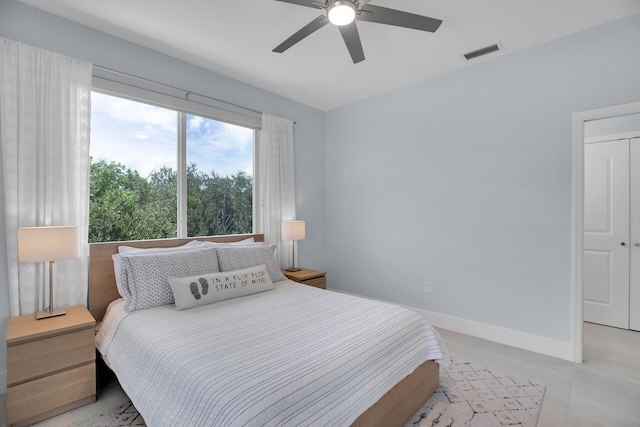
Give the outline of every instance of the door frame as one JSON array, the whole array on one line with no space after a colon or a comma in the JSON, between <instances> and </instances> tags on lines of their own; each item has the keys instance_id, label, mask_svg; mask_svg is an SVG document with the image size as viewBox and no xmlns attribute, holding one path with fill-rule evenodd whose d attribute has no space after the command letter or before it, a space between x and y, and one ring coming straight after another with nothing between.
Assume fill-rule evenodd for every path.
<instances>
[{"instance_id":1,"label":"door frame","mask_svg":"<svg viewBox=\"0 0 640 427\"><path fill-rule=\"evenodd\" d=\"M573 350L572 360L577 363L582 363L583 326L584 306L583 308L584 292L583 272L584 232L584 122L593 120L609 118L626 115L640 113L640 102L624 104L573 113L572 118L572 297L572 325L571 342Z\"/></svg>"}]
</instances>

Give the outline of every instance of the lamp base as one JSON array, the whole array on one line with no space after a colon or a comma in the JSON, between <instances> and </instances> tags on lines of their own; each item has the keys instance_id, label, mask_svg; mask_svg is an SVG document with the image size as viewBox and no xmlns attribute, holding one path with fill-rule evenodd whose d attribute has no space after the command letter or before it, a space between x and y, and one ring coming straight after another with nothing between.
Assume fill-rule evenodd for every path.
<instances>
[{"instance_id":1,"label":"lamp base","mask_svg":"<svg viewBox=\"0 0 640 427\"><path fill-rule=\"evenodd\" d=\"M286 271L293 272L301 271L301 268L297 268L292 266L288 268L287 267Z\"/></svg>"},{"instance_id":2,"label":"lamp base","mask_svg":"<svg viewBox=\"0 0 640 427\"><path fill-rule=\"evenodd\" d=\"M64 309L56 309L52 311L47 310L40 312L36 313L36 319L39 320L48 318L52 317L61 316L66 314L66 310Z\"/></svg>"}]
</instances>

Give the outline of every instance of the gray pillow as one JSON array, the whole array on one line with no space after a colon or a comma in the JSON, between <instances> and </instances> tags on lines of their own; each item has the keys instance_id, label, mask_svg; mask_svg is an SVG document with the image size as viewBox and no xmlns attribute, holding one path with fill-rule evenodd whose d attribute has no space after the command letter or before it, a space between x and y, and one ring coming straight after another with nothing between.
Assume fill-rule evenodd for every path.
<instances>
[{"instance_id":1,"label":"gray pillow","mask_svg":"<svg viewBox=\"0 0 640 427\"><path fill-rule=\"evenodd\" d=\"M120 258L121 267L126 273L129 294L126 299L125 311L134 311L175 303L174 296L168 281L168 276L178 276L182 277L201 274L219 272L216 248L202 248L204 249L185 252L181 252L124 256Z\"/></svg>"},{"instance_id":2,"label":"gray pillow","mask_svg":"<svg viewBox=\"0 0 640 427\"><path fill-rule=\"evenodd\" d=\"M260 246L246 246L220 247L216 248L218 256L218 263L221 272L232 271L260 265L266 265L270 276L273 282L287 280L276 263L274 254L275 244Z\"/></svg>"},{"instance_id":3,"label":"gray pillow","mask_svg":"<svg viewBox=\"0 0 640 427\"><path fill-rule=\"evenodd\" d=\"M201 249L205 247L203 242L197 241L192 241L186 244L177 247L161 248L139 248L127 246L118 246L119 253L112 255L112 257L114 264L114 270L117 287L120 295L125 298L129 298L131 297L127 280L126 270L122 269L122 257L137 255L147 255L163 253L182 252L186 252Z\"/></svg>"}]
</instances>

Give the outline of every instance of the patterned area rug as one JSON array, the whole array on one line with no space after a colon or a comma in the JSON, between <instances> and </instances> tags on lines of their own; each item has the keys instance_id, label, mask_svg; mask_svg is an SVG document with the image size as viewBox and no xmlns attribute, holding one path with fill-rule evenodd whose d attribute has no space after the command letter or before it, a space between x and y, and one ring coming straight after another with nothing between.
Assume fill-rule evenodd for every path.
<instances>
[{"instance_id":1,"label":"patterned area rug","mask_svg":"<svg viewBox=\"0 0 640 427\"><path fill-rule=\"evenodd\" d=\"M433 395L420 409L405 427L486 427L509 426L536 427L545 388L537 384L488 369L469 361L458 361L452 357L450 367L440 367L440 386ZM131 402L127 402L105 413L95 414L88 419L74 425L80 427L145 427L144 421Z\"/></svg>"},{"instance_id":2,"label":"patterned area rug","mask_svg":"<svg viewBox=\"0 0 640 427\"><path fill-rule=\"evenodd\" d=\"M130 401L127 401L121 405L110 410L106 413L99 414L95 414L88 419L73 426L80 427L145 427L146 425L142 417Z\"/></svg>"},{"instance_id":3,"label":"patterned area rug","mask_svg":"<svg viewBox=\"0 0 640 427\"><path fill-rule=\"evenodd\" d=\"M432 396L405 427L460 427L464 426L481 427L512 426L535 427L537 422L543 399L545 387L534 383L482 367L474 363L451 358L451 363L448 368L440 367L440 386Z\"/></svg>"}]
</instances>

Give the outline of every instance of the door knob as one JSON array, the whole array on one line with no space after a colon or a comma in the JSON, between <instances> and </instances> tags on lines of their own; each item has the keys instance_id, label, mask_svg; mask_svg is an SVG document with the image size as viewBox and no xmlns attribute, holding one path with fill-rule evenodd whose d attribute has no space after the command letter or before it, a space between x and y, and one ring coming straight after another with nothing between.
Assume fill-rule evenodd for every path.
<instances>
[{"instance_id":1,"label":"door knob","mask_svg":"<svg viewBox=\"0 0 640 427\"><path fill-rule=\"evenodd\" d=\"M636 242L634 245L634 246L639 247L640 247L640 242Z\"/></svg>"},{"instance_id":2,"label":"door knob","mask_svg":"<svg viewBox=\"0 0 640 427\"><path fill-rule=\"evenodd\" d=\"M621 246L626 246L626 243L625 242L621 242Z\"/></svg>"}]
</instances>

